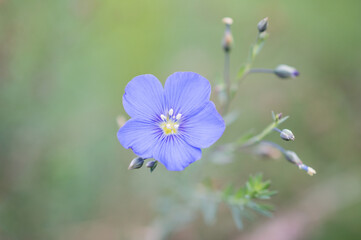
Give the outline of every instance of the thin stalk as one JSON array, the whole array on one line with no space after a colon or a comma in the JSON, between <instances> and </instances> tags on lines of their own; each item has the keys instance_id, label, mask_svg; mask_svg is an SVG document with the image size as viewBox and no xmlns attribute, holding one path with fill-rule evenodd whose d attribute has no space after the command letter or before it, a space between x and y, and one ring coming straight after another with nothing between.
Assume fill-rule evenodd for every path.
<instances>
[{"instance_id":1,"label":"thin stalk","mask_svg":"<svg viewBox=\"0 0 361 240\"><path fill-rule=\"evenodd\" d=\"M278 129L277 127L286 120L288 119L288 116L287 116L280 119L276 119L265 128L262 132L255 136L249 139L248 141L241 145L241 148L244 148L249 147L261 141L262 140L269 134L276 129Z\"/></svg>"},{"instance_id":2,"label":"thin stalk","mask_svg":"<svg viewBox=\"0 0 361 240\"><path fill-rule=\"evenodd\" d=\"M257 135L253 137L241 146L244 147L248 147L260 141L267 135L278 125L276 121L274 122L273 122L265 128L262 132Z\"/></svg>"},{"instance_id":3,"label":"thin stalk","mask_svg":"<svg viewBox=\"0 0 361 240\"><path fill-rule=\"evenodd\" d=\"M259 34L257 34L256 40L252 46L247 58L247 61L245 66L245 70L243 74L238 81L237 90L239 89L241 84L248 75L250 72L252 66L255 59L256 54L254 54L254 49L257 44L257 43L259 40ZM236 93L230 97L229 101L232 101L235 97Z\"/></svg>"},{"instance_id":4,"label":"thin stalk","mask_svg":"<svg viewBox=\"0 0 361 240\"><path fill-rule=\"evenodd\" d=\"M275 127L273 130L277 132L281 133L283 132L279 129Z\"/></svg>"},{"instance_id":5,"label":"thin stalk","mask_svg":"<svg viewBox=\"0 0 361 240\"><path fill-rule=\"evenodd\" d=\"M274 70L270 69L256 68L252 68L254 69L250 69L249 72L250 73L274 73Z\"/></svg>"},{"instance_id":6,"label":"thin stalk","mask_svg":"<svg viewBox=\"0 0 361 240\"><path fill-rule=\"evenodd\" d=\"M225 51L224 71L224 79L226 90L226 101L223 108L222 114L226 114L228 110L231 100L231 90L230 71L230 51L228 50L229 51Z\"/></svg>"},{"instance_id":7,"label":"thin stalk","mask_svg":"<svg viewBox=\"0 0 361 240\"><path fill-rule=\"evenodd\" d=\"M230 95L231 84L230 79L230 51L225 51L225 55L224 70L224 83L225 81L226 89L227 99L229 99Z\"/></svg>"}]
</instances>

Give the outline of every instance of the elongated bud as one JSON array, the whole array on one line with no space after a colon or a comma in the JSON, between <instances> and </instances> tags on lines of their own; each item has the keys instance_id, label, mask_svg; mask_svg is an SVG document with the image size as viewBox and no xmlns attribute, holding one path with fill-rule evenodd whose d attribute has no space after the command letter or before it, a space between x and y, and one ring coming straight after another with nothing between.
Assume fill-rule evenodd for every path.
<instances>
[{"instance_id":1,"label":"elongated bud","mask_svg":"<svg viewBox=\"0 0 361 240\"><path fill-rule=\"evenodd\" d=\"M155 161L151 161L146 164L146 167L151 169L149 170L152 172L153 172L157 166L158 162L159 161L153 160Z\"/></svg>"},{"instance_id":2,"label":"elongated bud","mask_svg":"<svg viewBox=\"0 0 361 240\"><path fill-rule=\"evenodd\" d=\"M261 33L267 30L268 24L268 17L267 17L263 19L258 23L257 27L259 32L260 33Z\"/></svg>"},{"instance_id":3,"label":"elongated bud","mask_svg":"<svg viewBox=\"0 0 361 240\"><path fill-rule=\"evenodd\" d=\"M274 72L278 77L283 78L294 78L298 76L299 76L299 72L294 68L290 66L282 64L282 65L277 66Z\"/></svg>"},{"instance_id":4,"label":"elongated bud","mask_svg":"<svg viewBox=\"0 0 361 240\"><path fill-rule=\"evenodd\" d=\"M296 153L292 151L291 151L288 150L284 152L284 155L286 159L290 162L299 166L299 165L303 164L302 162Z\"/></svg>"},{"instance_id":5,"label":"elongated bud","mask_svg":"<svg viewBox=\"0 0 361 240\"><path fill-rule=\"evenodd\" d=\"M288 141L294 141L295 139L295 137L291 130L287 129L283 129L280 134L280 136L283 140Z\"/></svg>"},{"instance_id":6,"label":"elongated bud","mask_svg":"<svg viewBox=\"0 0 361 240\"><path fill-rule=\"evenodd\" d=\"M295 152L287 150L288 151L284 151L283 153L286 159L292 163L298 166L299 169L302 170L306 171L310 176L312 176L317 173L316 172L313 168L308 166L304 164L303 163L300 159Z\"/></svg>"},{"instance_id":7,"label":"elongated bud","mask_svg":"<svg viewBox=\"0 0 361 240\"><path fill-rule=\"evenodd\" d=\"M231 50L231 46L233 43L233 38L230 27L232 24L233 23L233 19L228 17L226 17L222 19L222 21L226 26L225 32L224 35L222 42L223 49L227 52Z\"/></svg>"},{"instance_id":8,"label":"elongated bud","mask_svg":"<svg viewBox=\"0 0 361 240\"><path fill-rule=\"evenodd\" d=\"M138 169L142 167L145 159L144 159L140 157L137 157L133 159L130 164L128 168L128 170Z\"/></svg>"}]
</instances>

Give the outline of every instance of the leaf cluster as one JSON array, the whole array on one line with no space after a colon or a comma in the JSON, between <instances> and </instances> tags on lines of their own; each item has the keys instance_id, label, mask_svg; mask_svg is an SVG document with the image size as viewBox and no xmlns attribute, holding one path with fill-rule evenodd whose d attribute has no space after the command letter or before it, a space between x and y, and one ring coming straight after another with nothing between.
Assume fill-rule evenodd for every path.
<instances>
[{"instance_id":1,"label":"leaf cluster","mask_svg":"<svg viewBox=\"0 0 361 240\"><path fill-rule=\"evenodd\" d=\"M222 191L218 191L211 189L210 190L213 196L209 198L207 198L212 200L203 205L207 208L203 209L205 220L209 223L214 221L213 217L214 217L219 204L223 202L230 210L237 228L242 229L243 227L243 218L254 219L254 212L270 217L272 214L273 206L263 202L269 199L278 192L270 190L270 186L271 182L268 180L264 181L261 173L256 175L252 176L251 175L245 184L237 189L231 185L229 185L224 189Z\"/></svg>"}]
</instances>

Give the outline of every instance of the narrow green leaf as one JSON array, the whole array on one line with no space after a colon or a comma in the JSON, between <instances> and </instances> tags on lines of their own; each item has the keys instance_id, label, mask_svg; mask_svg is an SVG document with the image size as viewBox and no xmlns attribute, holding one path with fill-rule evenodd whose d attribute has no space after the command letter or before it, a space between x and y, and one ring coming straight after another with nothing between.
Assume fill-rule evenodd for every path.
<instances>
[{"instance_id":1,"label":"narrow green leaf","mask_svg":"<svg viewBox=\"0 0 361 240\"><path fill-rule=\"evenodd\" d=\"M205 198L202 204L201 208L203 213L204 219L207 224L212 224L214 223L216 219L216 215L218 207L218 202L213 198Z\"/></svg>"},{"instance_id":2,"label":"narrow green leaf","mask_svg":"<svg viewBox=\"0 0 361 240\"><path fill-rule=\"evenodd\" d=\"M255 184L259 184L263 182L262 181L263 175L260 173L259 173L254 176L254 180Z\"/></svg>"},{"instance_id":3,"label":"narrow green leaf","mask_svg":"<svg viewBox=\"0 0 361 240\"><path fill-rule=\"evenodd\" d=\"M272 111L272 118L275 122L276 121L276 117L274 111Z\"/></svg>"},{"instance_id":4,"label":"narrow green leaf","mask_svg":"<svg viewBox=\"0 0 361 240\"><path fill-rule=\"evenodd\" d=\"M242 65L244 66L241 66L240 70L239 70L237 75L238 79L242 78L245 73L247 69L247 65Z\"/></svg>"},{"instance_id":5,"label":"narrow green leaf","mask_svg":"<svg viewBox=\"0 0 361 240\"><path fill-rule=\"evenodd\" d=\"M241 211L239 207L234 205L231 205L230 207L230 211L231 209L233 219L238 229L243 229L243 224L241 216Z\"/></svg>"},{"instance_id":6,"label":"narrow green leaf","mask_svg":"<svg viewBox=\"0 0 361 240\"><path fill-rule=\"evenodd\" d=\"M271 182L268 180L264 182L263 183L262 189L265 190L263 189L268 189L270 186Z\"/></svg>"},{"instance_id":7,"label":"narrow green leaf","mask_svg":"<svg viewBox=\"0 0 361 240\"><path fill-rule=\"evenodd\" d=\"M282 123L288 119L289 117L290 116L286 116L282 118L277 122L278 125Z\"/></svg>"},{"instance_id":8,"label":"narrow green leaf","mask_svg":"<svg viewBox=\"0 0 361 240\"><path fill-rule=\"evenodd\" d=\"M251 201L247 203L247 207L248 207L261 214L265 216L270 217L272 216L272 212L269 210L272 210L272 207L269 205L263 204L259 204L252 201Z\"/></svg>"},{"instance_id":9,"label":"narrow green leaf","mask_svg":"<svg viewBox=\"0 0 361 240\"><path fill-rule=\"evenodd\" d=\"M246 194L247 196L247 191L246 187L242 187L236 192L235 197L236 199L245 198Z\"/></svg>"}]
</instances>

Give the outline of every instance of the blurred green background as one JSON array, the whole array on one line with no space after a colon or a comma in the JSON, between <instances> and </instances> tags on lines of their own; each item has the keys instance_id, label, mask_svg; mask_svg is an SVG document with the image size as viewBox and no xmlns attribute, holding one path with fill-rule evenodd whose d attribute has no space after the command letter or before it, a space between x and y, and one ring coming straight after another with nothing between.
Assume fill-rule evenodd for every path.
<instances>
[{"instance_id":1,"label":"blurred green background","mask_svg":"<svg viewBox=\"0 0 361 240\"><path fill-rule=\"evenodd\" d=\"M247 57L248 49L257 34L256 23L265 16L270 18L269 38L254 67L273 68L282 62L295 67L302 73L296 80L284 81L270 75L251 75L243 85L232 108L241 111L241 117L222 138L221 142L230 141L250 129L260 130L269 123L271 110L292 116L283 126L293 130L297 140L288 146L319 172L312 178L285 161L263 161L247 155L240 155L231 164L220 166L209 162L202 171L222 183L232 182L237 186L241 186L251 173L263 172L265 178L272 180L272 188L280 192L271 201L277 207L273 218L258 217L255 221L246 222L245 231L237 230L227 209L221 208L215 225L209 226L204 223L200 213L191 221L170 234L171 239L360 239L361 199L360 195L361 111L361 57L360 0L312 0L296 1L276 0L244 1L189 0L179 1L145 0L122 1L110 0L78 0L41 1L0 0L0 239L10 240L21 239L156 239L154 220L157 216L157 200L169 183L178 179L191 179L193 165L183 172L168 172L160 165L152 175L145 169L128 172L127 167L134 154L120 145L116 137L118 126L115 118L124 113L121 100L125 85L137 74L152 73L164 82L167 76L176 71L196 71L213 82L222 76L223 56L221 41L224 29L221 19L227 15L235 20L232 27L235 43L231 58L232 78ZM271 231L266 238L255 238L264 229ZM271 229L282 229L288 238L277 237L277 231ZM293 236L292 229L298 229L301 234ZM279 142L277 135L270 138Z\"/></svg>"}]
</instances>

